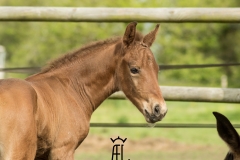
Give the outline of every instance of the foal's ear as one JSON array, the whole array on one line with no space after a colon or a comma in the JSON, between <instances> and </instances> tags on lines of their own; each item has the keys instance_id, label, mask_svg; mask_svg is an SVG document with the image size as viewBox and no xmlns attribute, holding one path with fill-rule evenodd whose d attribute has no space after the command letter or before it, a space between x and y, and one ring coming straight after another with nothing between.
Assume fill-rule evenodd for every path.
<instances>
[{"instance_id":1,"label":"foal's ear","mask_svg":"<svg viewBox=\"0 0 240 160\"><path fill-rule=\"evenodd\" d=\"M234 128L230 121L223 115L217 112L213 112L214 115L216 119L217 123L217 130L219 135L228 145L232 151L237 152L235 151L239 152L240 144L240 140L239 136L237 132Z\"/></svg>"},{"instance_id":2,"label":"foal's ear","mask_svg":"<svg viewBox=\"0 0 240 160\"><path fill-rule=\"evenodd\" d=\"M137 22L130 22L132 23L128 24L127 29L126 27L125 33L123 37L123 44L127 47L134 42L136 32L136 28Z\"/></svg>"},{"instance_id":3,"label":"foal's ear","mask_svg":"<svg viewBox=\"0 0 240 160\"><path fill-rule=\"evenodd\" d=\"M158 31L160 25L158 24L157 24L154 30L149 33L145 36L144 36L143 41L148 47L152 47L151 46L153 43L156 37L156 35Z\"/></svg>"}]
</instances>

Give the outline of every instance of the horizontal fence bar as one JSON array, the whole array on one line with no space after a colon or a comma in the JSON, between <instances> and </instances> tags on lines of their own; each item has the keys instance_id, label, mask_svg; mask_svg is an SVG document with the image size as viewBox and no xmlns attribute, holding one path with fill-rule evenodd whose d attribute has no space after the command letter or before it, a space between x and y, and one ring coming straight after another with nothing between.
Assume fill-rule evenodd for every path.
<instances>
[{"instance_id":1,"label":"horizontal fence bar","mask_svg":"<svg viewBox=\"0 0 240 160\"><path fill-rule=\"evenodd\" d=\"M189 69L204 68L220 67L227 67L236 66L240 66L240 63L224 63L222 64L196 64L180 65L159 65L159 69L163 70L167 70L182 69Z\"/></svg>"},{"instance_id":2,"label":"horizontal fence bar","mask_svg":"<svg viewBox=\"0 0 240 160\"><path fill-rule=\"evenodd\" d=\"M33 73L31 74L36 73L41 71L41 67L18 67L14 68L0 68L0 72L16 73Z\"/></svg>"},{"instance_id":3,"label":"horizontal fence bar","mask_svg":"<svg viewBox=\"0 0 240 160\"><path fill-rule=\"evenodd\" d=\"M180 101L199 102L208 102L235 103L239 103L240 101L240 89L236 88L217 88L197 87L185 87L167 86L160 86L164 99L167 101ZM125 95L121 92L117 92L115 93L108 98L112 99L126 99Z\"/></svg>"},{"instance_id":4,"label":"horizontal fence bar","mask_svg":"<svg viewBox=\"0 0 240 160\"><path fill-rule=\"evenodd\" d=\"M217 88L197 87L186 87L166 86L160 86L164 99L167 101L179 101L200 102L209 102L230 103L239 103L240 101L240 89L236 88ZM121 92L117 92L115 93L108 98L110 99L126 99L125 95ZM25 68L19 68L19 70L15 68L19 74L23 72ZM33 69L39 70L38 66L35 68L29 68L35 70ZM7 69L3 70L0 69L0 71L7 71ZM14 70L9 69L10 73L12 70L14 73Z\"/></svg>"},{"instance_id":5,"label":"horizontal fence bar","mask_svg":"<svg viewBox=\"0 0 240 160\"><path fill-rule=\"evenodd\" d=\"M0 7L0 21L47 21L70 22L128 22L132 21L145 22L229 22L240 22L240 8L110 8L98 7L94 8L82 7L78 8L68 7Z\"/></svg>"},{"instance_id":6,"label":"horizontal fence bar","mask_svg":"<svg viewBox=\"0 0 240 160\"><path fill-rule=\"evenodd\" d=\"M152 126L150 126L146 123L90 123L90 127L102 127L115 128L113 127L122 128L152 128ZM155 124L154 128L216 128L216 124L192 124L174 123L158 123L156 124ZM240 124L233 124L234 128L240 128Z\"/></svg>"},{"instance_id":7,"label":"horizontal fence bar","mask_svg":"<svg viewBox=\"0 0 240 160\"><path fill-rule=\"evenodd\" d=\"M221 67L225 67L240 66L240 63L225 63L221 64L196 64L190 65L192 64L186 65L163 65L165 64L159 65L160 70L166 70L183 69L189 69L204 68ZM41 69L41 67L17 67L15 68L0 68L0 72L19 73L36 73L40 71Z\"/></svg>"}]
</instances>

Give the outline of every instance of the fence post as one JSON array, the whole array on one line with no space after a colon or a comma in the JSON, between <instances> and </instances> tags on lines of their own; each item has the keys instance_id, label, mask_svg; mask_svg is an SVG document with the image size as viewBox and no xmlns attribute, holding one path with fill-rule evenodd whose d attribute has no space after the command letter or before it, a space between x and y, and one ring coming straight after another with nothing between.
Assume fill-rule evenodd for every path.
<instances>
[{"instance_id":1,"label":"fence post","mask_svg":"<svg viewBox=\"0 0 240 160\"><path fill-rule=\"evenodd\" d=\"M6 51L4 47L0 45L0 68L4 68L5 64ZM4 79L4 72L0 72L0 79Z\"/></svg>"},{"instance_id":2,"label":"fence post","mask_svg":"<svg viewBox=\"0 0 240 160\"><path fill-rule=\"evenodd\" d=\"M227 88L228 86L228 80L227 76L223 74L221 77L221 87L223 88Z\"/></svg>"}]
</instances>

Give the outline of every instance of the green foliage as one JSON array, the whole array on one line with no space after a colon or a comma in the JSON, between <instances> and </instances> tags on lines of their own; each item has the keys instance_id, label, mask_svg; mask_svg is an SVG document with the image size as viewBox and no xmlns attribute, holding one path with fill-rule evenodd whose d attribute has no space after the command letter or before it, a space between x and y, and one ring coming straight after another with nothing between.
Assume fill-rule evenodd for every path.
<instances>
[{"instance_id":1,"label":"green foliage","mask_svg":"<svg viewBox=\"0 0 240 160\"><path fill-rule=\"evenodd\" d=\"M58 56L92 41L101 40L115 36L122 36L125 29L126 23L76 23L54 22L0 22L0 45L6 46L7 54L7 67L43 66L50 60ZM195 23L162 23L158 38L152 48L156 57L158 63L163 64L198 64L239 62L240 58L240 45L238 45L240 36L240 24ZM1 6L53 6L76 7L160 7L234 7L239 5L240 3L234 0L224 1L197 0L193 1L184 0L180 1L174 0L169 1L165 0L161 1L157 0L148 1L144 0L131 1L112 1L108 0L98 1L94 0L84 1L74 1L62 0L42 1L38 0L32 1L26 1L2 0L0 3ZM160 72L160 83L163 85L187 85L210 86L220 87L220 77L227 74L229 82L229 87L240 87L238 81L240 74L237 67L225 67L225 68L171 70ZM149 23L138 24L138 29L145 34L155 26L155 24ZM23 78L28 75L11 74L7 74L7 77L18 77Z\"/></svg>"},{"instance_id":2,"label":"green foliage","mask_svg":"<svg viewBox=\"0 0 240 160\"><path fill-rule=\"evenodd\" d=\"M127 117L123 115L124 116L122 116L117 120L119 124L120 123L128 123L128 117Z\"/></svg>"},{"instance_id":3,"label":"green foliage","mask_svg":"<svg viewBox=\"0 0 240 160\"><path fill-rule=\"evenodd\" d=\"M228 38L223 35L223 30L232 25L221 24L205 24L187 23L183 24L171 24L173 25L166 24L162 25L162 29L160 33L160 39L158 39L159 45L157 53L161 53L156 56L160 64L211 64L228 63L239 62L239 45L237 45L237 38L236 38L240 32L239 25L233 25L236 29L235 34L228 40L224 38ZM163 84L169 85L168 80L169 81L173 80L177 81L181 81L186 84L193 84L194 81L198 85L220 87L220 79L223 74L227 75L230 81L229 86L232 87L239 87L239 83L231 83L239 74L235 72L238 67L229 67L227 68L218 68L196 69L188 69L178 70L164 71L160 74L164 76L168 81L162 81L162 85ZM229 74L234 72L236 74ZM224 40L221 40L223 36Z\"/></svg>"}]
</instances>

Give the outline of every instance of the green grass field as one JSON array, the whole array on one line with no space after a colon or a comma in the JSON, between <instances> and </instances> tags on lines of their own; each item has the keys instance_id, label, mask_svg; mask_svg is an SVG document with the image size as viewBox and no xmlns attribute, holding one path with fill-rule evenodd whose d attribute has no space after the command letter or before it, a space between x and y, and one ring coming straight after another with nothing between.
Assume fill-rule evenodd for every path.
<instances>
[{"instance_id":1,"label":"green grass field","mask_svg":"<svg viewBox=\"0 0 240 160\"><path fill-rule=\"evenodd\" d=\"M183 159L190 160L194 159L199 160L205 159L203 160L223 159L228 150L227 146L225 144L219 137L215 128L202 128L198 129L194 128L112 128L92 127L88 136L76 152L75 160L81 159L86 160L100 160L111 159L112 143L109 139L118 137L127 138L124 149L125 153L124 155L125 159L138 160L146 159L153 160ZM157 123L208 123L215 124L216 122L215 118L212 113L213 111L217 111L227 116L232 123L240 123L240 116L239 118L240 108L239 104L216 103L182 102L166 102L169 110L167 115L162 122ZM92 116L91 122L100 123L145 123L145 120L141 113L127 100L107 100L96 110Z\"/></svg>"}]
</instances>

